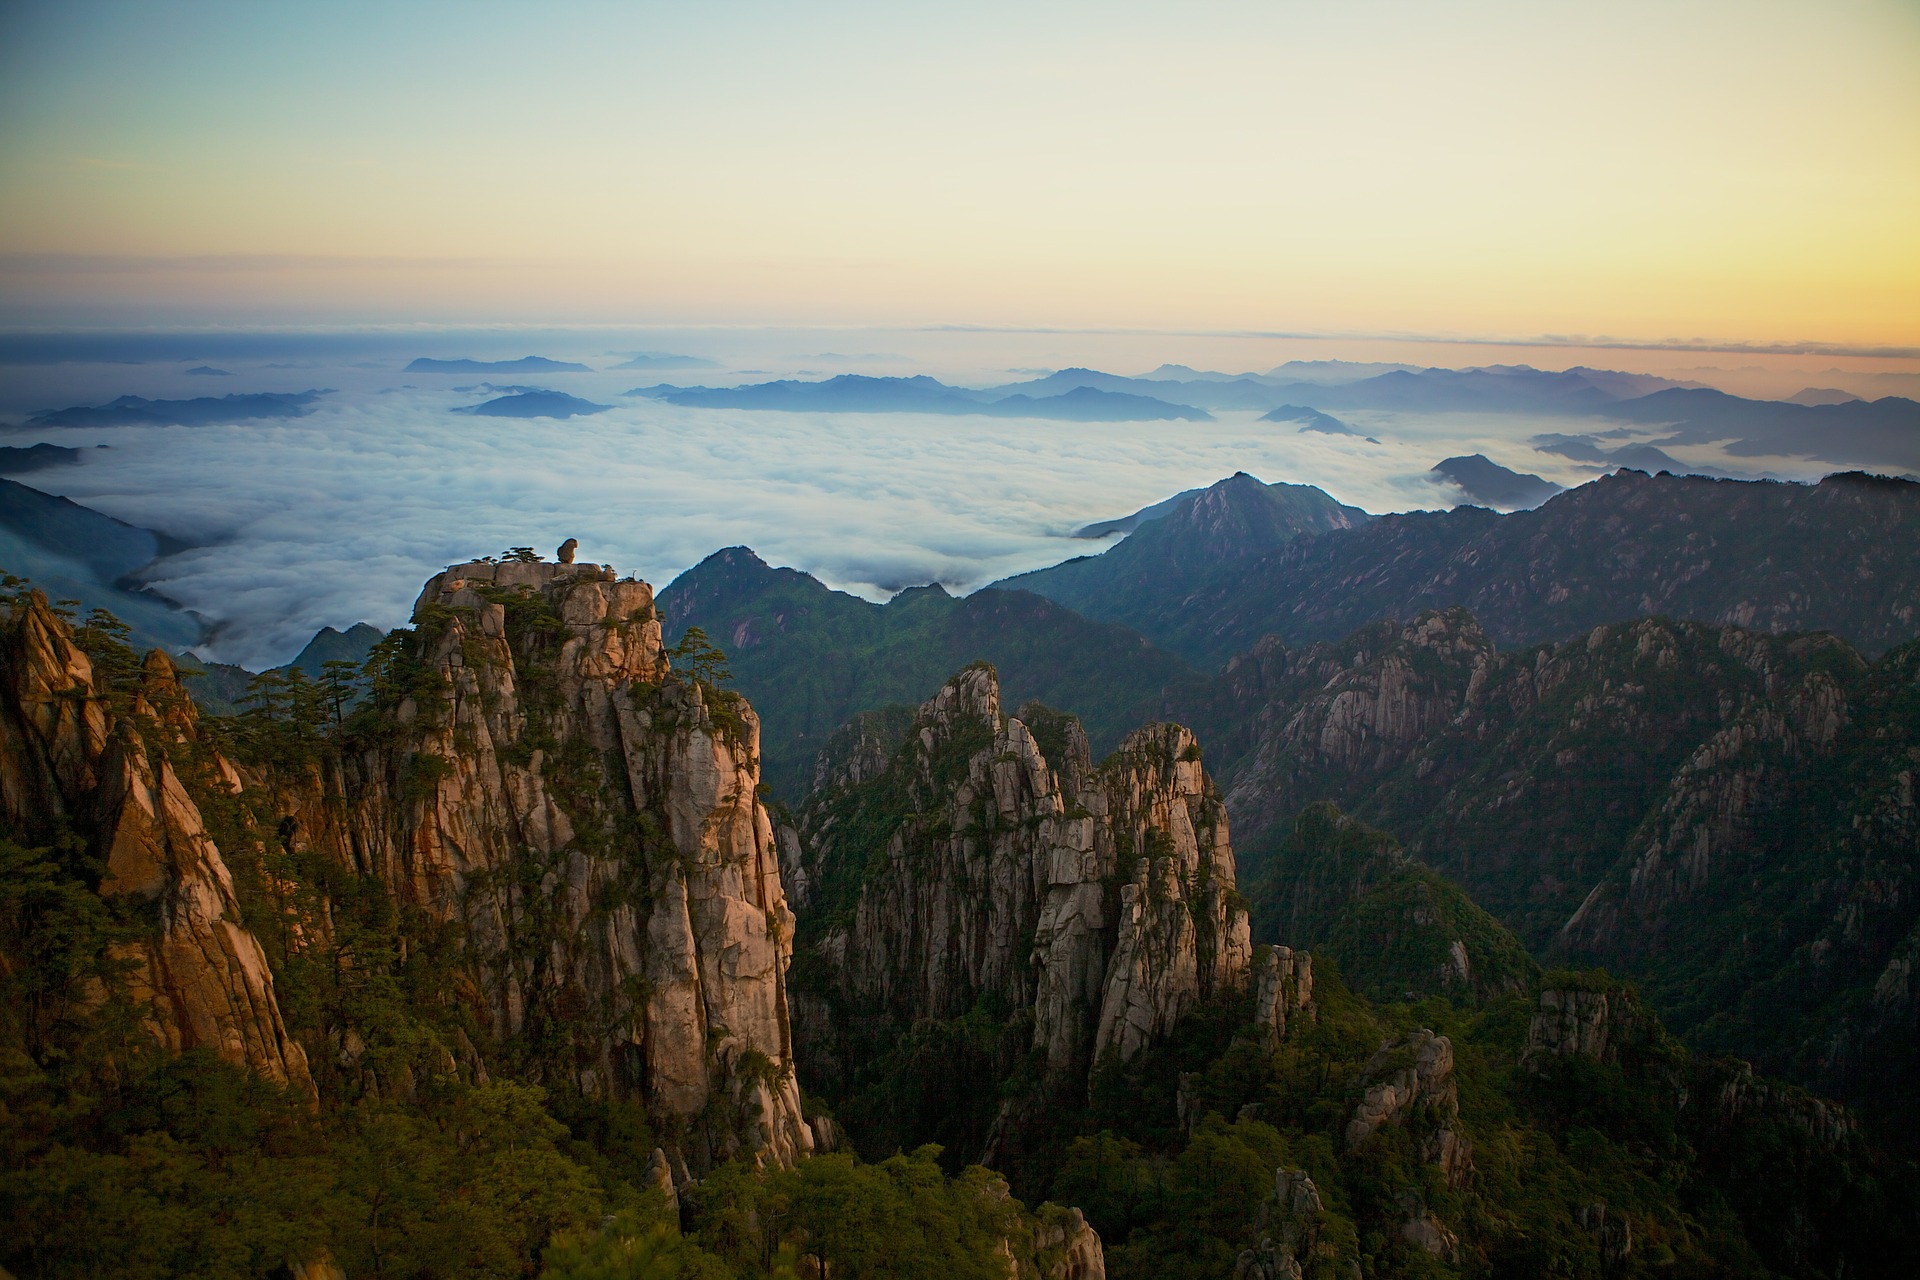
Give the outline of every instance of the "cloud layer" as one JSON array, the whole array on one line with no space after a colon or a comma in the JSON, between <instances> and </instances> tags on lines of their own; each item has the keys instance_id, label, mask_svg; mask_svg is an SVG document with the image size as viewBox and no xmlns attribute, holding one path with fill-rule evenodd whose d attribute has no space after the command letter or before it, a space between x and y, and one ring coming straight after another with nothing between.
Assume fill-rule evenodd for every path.
<instances>
[{"instance_id":1,"label":"cloud layer","mask_svg":"<svg viewBox=\"0 0 1920 1280\"><path fill-rule=\"evenodd\" d=\"M444 565L526 544L548 554L567 536L581 539L580 555L662 585L716 549L737 543L871 598L933 580L959 591L1105 546L1070 537L1072 531L1244 469L1266 480L1316 483L1340 499L1378 512L1445 505L1456 499L1425 474L1439 457L1476 453L1571 484L1592 473L1533 451L1526 437L1582 425L1517 415L1349 414L1361 436L1333 436L1230 411L1207 423L1084 423L890 414L816 414L689 408L625 399L608 412L567 421L487 419L452 412L474 399L443 387L394 387L340 370L344 389L298 420L187 427L160 426L9 433L8 443L110 444L78 466L34 476L48 488L112 515L198 544L154 566L153 586L219 623L205 656L257 667L286 661L321 625L402 624L423 580Z\"/></svg>"}]
</instances>

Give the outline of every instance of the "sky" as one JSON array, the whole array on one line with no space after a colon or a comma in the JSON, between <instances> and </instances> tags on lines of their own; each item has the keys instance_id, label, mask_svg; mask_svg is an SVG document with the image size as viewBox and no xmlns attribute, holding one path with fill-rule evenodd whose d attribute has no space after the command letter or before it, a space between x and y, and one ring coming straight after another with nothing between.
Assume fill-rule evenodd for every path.
<instances>
[{"instance_id":1,"label":"sky","mask_svg":"<svg viewBox=\"0 0 1920 1280\"><path fill-rule=\"evenodd\" d=\"M1505 339L1576 335L1634 342L1819 343L1843 352L1920 346L1920 10L1914 0L1739 0L1125 4L650 3L245 3L10 0L0 6L0 327L520 323L1050 326Z\"/></svg>"}]
</instances>

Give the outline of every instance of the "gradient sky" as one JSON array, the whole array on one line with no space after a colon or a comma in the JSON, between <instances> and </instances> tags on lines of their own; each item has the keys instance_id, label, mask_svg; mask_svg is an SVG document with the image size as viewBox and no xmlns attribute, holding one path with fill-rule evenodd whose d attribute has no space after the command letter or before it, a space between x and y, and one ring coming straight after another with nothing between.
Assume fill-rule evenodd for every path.
<instances>
[{"instance_id":1,"label":"gradient sky","mask_svg":"<svg viewBox=\"0 0 1920 1280\"><path fill-rule=\"evenodd\" d=\"M738 3L134 3L0 2L0 324L325 322L939 323L1231 327L1494 336L1561 334L1912 345L1920 336L1920 4L1887 0L1444 3Z\"/></svg>"}]
</instances>

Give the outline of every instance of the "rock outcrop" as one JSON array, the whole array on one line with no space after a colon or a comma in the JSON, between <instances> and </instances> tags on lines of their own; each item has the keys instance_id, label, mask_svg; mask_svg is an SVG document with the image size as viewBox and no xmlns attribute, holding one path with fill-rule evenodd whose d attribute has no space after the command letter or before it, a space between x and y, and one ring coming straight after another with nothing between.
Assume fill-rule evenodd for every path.
<instances>
[{"instance_id":1,"label":"rock outcrop","mask_svg":"<svg viewBox=\"0 0 1920 1280\"><path fill-rule=\"evenodd\" d=\"M1269 1045L1276 1046L1286 1037L1290 1021L1303 1017L1310 1021L1314 1017L1312 958L1309 953L1275 945L1257 954L1254 970L1254 1024Z\"/></svg>"},{"instance_id":2,"label":"rock outcrop","mask_svg":"<svg viewBox=\"0 0 1920 1280\"><path fill-rule=\"evenodd\" d=\"M1247 917L1239 903L1224 806L1203 768L1193 735L1176 725L1152 725L1135 732L1102 766L1093 766L1077 722L1035 706L1005 717L993 669L980 664L959 673L921 708L899 748L877 774L867 751L851 751L799 816L800 870L812 888L802 933L820 960L820 994L843 1010L834 1038L851 1015L870 1028L904 1028L921 1019L955 1019L985 997L1029 1017L1048 1090L1086 1089L1092 1067L1108 1054L1123 1062L1166 1033L1198 999L1245 983L1251 959ZM822 1043L823 1059L844 1053L844 1046Z\"/></svg>"},{"instance_id":3,"label":"rock outcrop","mask_svg":"<svg viewBox=\"0 0 1920 1280\"><path fill-rule=\"evenodd\" d=\"M1615 986L1597 990L1591 986L1550 986L1540 991L1538 1007L1532 1018L1521 1060L1523 1067L1536 1072L1552 1060L1579 1056L1602 1062L1618 1062L1622 1050L1647 1039L1651 1023L1628 990Z\"/></svg>"},{"instance_id":4,"label":"rock outcrop","mask_svg":"<svg viewBox=\"0 0 1920 1280\"><path fill-rule=\"evenodd\" d=\"M1343 1275L1358 1274L1358 1259L1348 1250L1337 1249L1325 1236L1326 1212L1318 1187L1304 1170L1284 1167L1275 1171L1275 1189L1260 1207L1255 1226L1261 1237L1258 1245L1238 1255L1232 1280L1301 1280L1306 1273Z\"/></svg>"},{"instance_id":5,"label":"rock outcrop","mask_svg":"<svg viewBox=\"0 0 1920 1280\"><path fill-rule=\"evenodd\" d=\"M1036 1261L1045 1280L1105 1280L1106 1270L1101 1239L1079 1209L1048 1205L1042 1207L1035 1225L1033 1243Z\"/></svg>"},{"instance_id":6,"label":"rock outcrop","mask_svg":"<svg viewBox=\"0 0 1920 1280\"><path fill-rule=\"evenodd\" d=\"M1423 1028L1378 1050L1362 1072L1363 1095L1344 1129L1347 1150L1356 1150L1386 1124L1413 1127L1421 1159L1439 1167L1450 1186L1464 1186L1472 1171L1470 1143L1458 1133L1459 1107L1451 1040Z\"/></svg>"},{"instance_id":7,"label":"rock outcrop","mask_svg":"<svg viewBox=\"0 0 1920 1280\"><path fill-rule=\"evenodd\" d=\"M167 656L154 650L131 688L110 688L75 642L72 630L37 591L15 602L0 631L0 820L27 843L50 842L67 832L79 837L102 872L97 891L107 898L135 898L152 906L155 924L146 938L114 946L125 967L118 994L132 1001L155 1040L171 1049L203 1048L311 1095L314 1088L304 1048L288 1033L264 950L243 919L230 871L180 773L196 739L195 713Z\"/></svg>"},{"instance_id":8,"label":"rock outcrop","mask_svg":"<svg viewBox=\"0 0 1920 1280\"><path fill-rule=\"evenodd\" d=\"M1501 653L1467 615L1452 609L1296 651L1270 640L1222 673L1218 700L1197 709L1209 740L1241 744L1241 756L1222 765L1236 832L1253 848L1271 847L1274 825L1325 799L1398 839L1412 858L1455 882L1530 948L1561 961L1603 966L1633 980L1678 1036L1750 1058L1762 1069L1876 1108L1909 1111L1920 1092L1920 1055L1913 1053L1920 1003L1906 997L1901 958L1920 924L1920 820L1912 780L1920 749L1920 644L1897 649L1871 664L1833 635L1767 635L1722 625L1650 617L1600 627L1576 640ZM1264 938L1333 954L1321 939L1281 922ZM1450 974L1478 990L1488 976L1467 937L1467 957ZM1243 867L1250 885L1277 884L1285 865Z\"/></svg>"},{"instance_id":9,"label":"rock outcrop","mask_svg":"<svg viewBox=\"0 0 1920 1280\"><path fill-rule=\"evenodd\" d=\"M663 649L650 586L597 565L515 562L459 564L430 580L415 607L413 645L374 692L391 739L295 786L272 779L276 825L291 848L318 853L381 881L400 903L462 930L474 1006L496 1042L532 1040L554 1048L536 1068L589 1096L643 1099L680 1172L749 1151L786 1164L812 1149L795 1078L784 980L793 934L771 822L757 798L757 721L744 700L703 680L698 653L678 672Z\"/></svg>"}]
</instances>

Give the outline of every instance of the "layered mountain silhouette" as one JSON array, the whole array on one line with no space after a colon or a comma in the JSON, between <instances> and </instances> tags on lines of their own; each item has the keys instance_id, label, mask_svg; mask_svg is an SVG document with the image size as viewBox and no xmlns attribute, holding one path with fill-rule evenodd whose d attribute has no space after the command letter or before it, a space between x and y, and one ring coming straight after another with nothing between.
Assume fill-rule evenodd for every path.
<instances>
[{"instance_id":1,"label":"layered mountain silhouette","mask_svg":"<svg viewBox=\"0 0 1920 1280\"><path fill-rule=\"evenodd\" d=\"M326 391L311 390L297 393L238 393L220 397L202 397L180 400L157 400L127 394L101 406L77 406L38 414L28 419L28 427L108 427L154 425L206 425L261 419L292 418L307 415Z\"/></svg>"},{"instance_id":2,"label":"layered mountain silhouette","mask_svg":"<svg viewBox=\"0 0 1920 1280\"><path fill-rule=\"evenodd\" d=\"M465 358L443 359L422 357L411 360L404 371L411 373L452 374L487 373L489 374L591 372L587 365L537 356L527 356L516 359L488 361Z\"/></svg>"},{"instance_id":3,"label":"layered mountain silhouette","mask_svg":"<svg viewBox=\"0 0 1920 1280\"><path fill-rule=\"evenodd\" d=\"M453 411L479 416L515 418L567 418L604 412L611 407L559 392L530 389L495 398L478 405L457 409Z\"/></svg>"},{"instance_id":4,"label":"layered mountain silhouette","mask_svg":"<svg viewBox=\"0 0 1920 1280\"><path fill-rule=\"evenodd\" d=\"M1476 504L1508 509L1534 507L1563 490L1561 486L1534 474L1517 472L1493 462L1481 453L1444 459L1431 469L1432 473L1457 488Z\"/></svg>"},{"instance_id":5,"label":"layered mountain silhouette","mask_svg":"<svg viewBox=\"0 0 1920 1280\"><path fill-rule=\"evenodd\" d=\"M135 575L158 557L183 548L181 544L155 531L127 524L87 507L10 480L0 479L0 571L31 579L53 598L78 600L83 609L107 609L129 626L137 643L175 651L200 642L207 631L203 620L140 586Z\"/></svg>"},{"instance_id":6,"label":"layered mountain silhouette","mask_svg":"<svg viewBox=\"0 0 1920 1280\"><path fill-rule=\"evenodd\" d=\"M1608 622L1655 612L1776 631L1830 628L1872 654L1912 637L1920 610L1920 483L1853 473L1836 474L1813 486L1620 471L1509 516L1476 507L1387 515L1302 537L1265 523L1269 537L1211 541L1207 528L1264 519L1268 500L1240 476L1220 483L1142 528L1109 552L1005 580L1101 619L1121 623L1201 665L1214 666L1272 633L1293 645L1335 639L1381 617L1407 618L1425 609L1464 604L1503 646L1567 637ZM1136 567L1154 547L1150 571Z\"/></svg>"},{"instance_id":7,"label":"layered mountain silhouette","mask_svg":"<svg viewBox=\"0 0 1920 1280\"><path fill-rule=\"evenodd\" d=\"M915 704L932 694L951 671L979 658L996 664L1011 698L1037 699L1084 716L1090 738L1103 750L1156 711L1162 687L1192 675L1190 666L1126 628L1086 618L1052 601L1023 591L988 589L957 599L937 585L908 589L882 606L827 587L805 572L769 566L746 547L718 551L661 590L657 603L669 640L697 626L728 654L733 676L761 714L764 776L777 795L797 798L808 786L815 754L828 735L858 712L892 704Z\"/></svg>"},{"instance_id":8,"label":"layered mountain silhouette","mask_svg":"<svg viewBox=\"0 0 1920 1280\"><path fill-rule=\"evenodd\" d=\"M878 412L960 414L1084 421L1208 420L1212 415L1190 405L1170 403L1147 394L1120 392L1086 384L1025 384L984 392L949 386L928 376L886 377L846 374L816 382L785 380L727 388L658 386L638 389L627 393L694 407L826 412Z\"/></svg>"}]
</instances>

